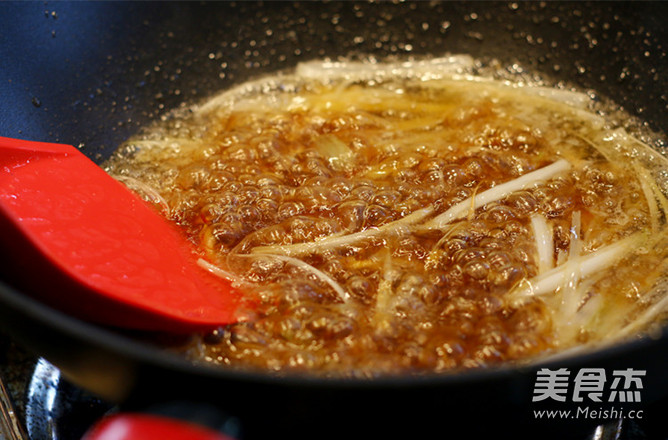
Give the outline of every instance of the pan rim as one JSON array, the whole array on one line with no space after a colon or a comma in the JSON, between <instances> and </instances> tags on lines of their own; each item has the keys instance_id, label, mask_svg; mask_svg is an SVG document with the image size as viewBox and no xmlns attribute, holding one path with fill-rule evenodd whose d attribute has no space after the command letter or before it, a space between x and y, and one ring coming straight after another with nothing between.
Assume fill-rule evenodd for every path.
<instances>
[{"instance_id":1,"label":"pan rim","mask_svg":"<svg viewBox=\"0 0 668 440\"><path fill-rule=\"evenodd\" d=\"M639 351L651 346L665 344L668 348L668 324L663 324L658 335L643 334L635 338L583 352L539 358L526 363L503 363L499 365L473 369L464 369L445 372L432 372L421 374L391 375L367 378L332 377L299 373L274 374L253 369L246 370L227 368L216 365L196 363L154 345L139 341L108 328L74 317L51 307L21 292L16 288L0 280L0 301L21 311L27 319L36 320L70 337L84 341L115 354L125 356L134 361L191 375L196 375L218 380L234 380L285 386L308 386L364 389L377 388L396 388L411 387L488 382L519 375L531 374L541 368L567 368L578 365L592 365ZM16 338L11 329L7 329L8 336Z\"/></svg>"}]
</instances>

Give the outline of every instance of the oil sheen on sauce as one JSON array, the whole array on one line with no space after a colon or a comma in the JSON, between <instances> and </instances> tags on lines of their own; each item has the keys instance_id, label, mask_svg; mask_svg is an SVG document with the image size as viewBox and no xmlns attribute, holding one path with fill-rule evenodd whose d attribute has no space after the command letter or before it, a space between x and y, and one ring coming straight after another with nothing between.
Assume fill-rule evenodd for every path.
<instances>
[{"instance_id":1,"label":"oil sheen on sauce","mask_svg":"<svg viewBox=\"0 0 668 440\"><path fill-rule=\"evenodd\" d=\"M249 298L260 301L260 308L243 310L240 322L194 338L180 350L195 361L281 372L303 371L350 377L436 372L526 361L567 349L605 343L634 334L659 318L667 303L660 283L666 274L666 202L659 177L666 169L666 159L588 109L585 94L478 78L434 60L413 65L310 63L293 72L248 83L148 128L144 134L127 142L107 164L108 171L156 205L201 248L201 265L237 284Z\"/></svg>"}]
</instances>

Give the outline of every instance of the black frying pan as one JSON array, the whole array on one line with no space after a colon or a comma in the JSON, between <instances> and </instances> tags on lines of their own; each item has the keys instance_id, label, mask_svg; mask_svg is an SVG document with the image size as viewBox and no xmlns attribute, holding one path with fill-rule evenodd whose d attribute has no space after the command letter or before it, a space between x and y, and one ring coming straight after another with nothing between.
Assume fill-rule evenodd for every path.
<instances>
[{"instance_id":1,"label":"black frying pan","mask_svg":"<svg viewBox=\"0 0 668 440\"><path fill-rule=\"evenodd\" d=\"M372 55L376 57L466 53L486 61L495 58L511 67L515 62L559 81L594 90L646 121L650 130L668 132L667 107L666 4L661 2L529 3L349 3L134 3L4 2L0 10L0 136L84 145L84 151L99 163L142 126L184 102L194 102L251 77L293 66L298 62L323 57ZM129 409L141 408L159 401L184 399L211 402L240 418L248 439L289 434L294 437L358 436L433 433L445 438L460 426L472 433L501 434L545 428L560 435L598 424L600 420L535 421L532 410L543 407L531 401L537 368L591 368L647 370L640 407L668 397L668 327L659 335L598 352L526 367L508 367L446 375L362 381L325 380L306 377L278 378L263 374L235 372L195 365L123 333L81 322L37 303L12 284L11 274L2 274L0 289L0 324L17 339L61 368L73 381ZM556 405L557 409L574 407L573 401ZM0 260L12 257L0 251Z\"/></svg>"}]
</instances>

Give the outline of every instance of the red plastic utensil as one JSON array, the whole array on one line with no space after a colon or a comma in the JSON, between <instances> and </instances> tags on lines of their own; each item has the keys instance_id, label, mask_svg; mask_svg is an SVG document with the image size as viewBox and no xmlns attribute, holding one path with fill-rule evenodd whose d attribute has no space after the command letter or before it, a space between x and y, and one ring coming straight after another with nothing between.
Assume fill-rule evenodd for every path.
<instances>
[{"instance_id":1,"label":"red plastic utensil","mask_svg":"<svg viewBox=\"0 0 668 440\"><path fill-rule=\"evenodd\" d=\"M242 295L223 280L211 274L196 264L198 258L193 247L177 229L140 198L110 176L75 148L68 145L32 142L0 137L0 254L11 257L4 264L15 278L42 301L87 320L127 328L178 332L217 326L237 321L236 313L241 303Z\"/></svg>"},{"instance_id":2,"label":"red plastic utensil","mask_svg":"<svg viewBox=\"0 0 668 440\"><path fill-rule=\"evenodd\" d=\"M152 415L132 414L121 413L108 416L91 428L81 440L158 440L162 439L179 440L234 440L233 438L207 428L184 422Z\"/></svg>"}]
</instances>

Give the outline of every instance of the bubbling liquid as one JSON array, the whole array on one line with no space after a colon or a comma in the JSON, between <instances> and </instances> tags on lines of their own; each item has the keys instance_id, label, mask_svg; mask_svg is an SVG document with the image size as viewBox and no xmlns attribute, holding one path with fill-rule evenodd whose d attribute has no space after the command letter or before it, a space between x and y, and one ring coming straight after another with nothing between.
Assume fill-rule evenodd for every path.
<instances>
[{"instance_id":1,"label":"bubbling liquid","mask_svg":"<svg viewBox=\"0 0 668 440\"><path fill-rule=\"evenodd\" d=\"M251 82L157 125L128 143L107 163L107 170L161 208L201 248L201 265L237 284L259 307L243 311L242 321L198 336L182 350L195 361L281 372L303 371L353 377L444 371L528 360L570 348L600 344L634 334L661 317L667 298L659 287L666 274L666 201L657 176L666 171L666 159L584 107L583 95L543 88L521 87L457 73L433 62L414 65L340 65L338 73L330 64L304 64L294 73Z\"/></svg>"}]
</instances>

